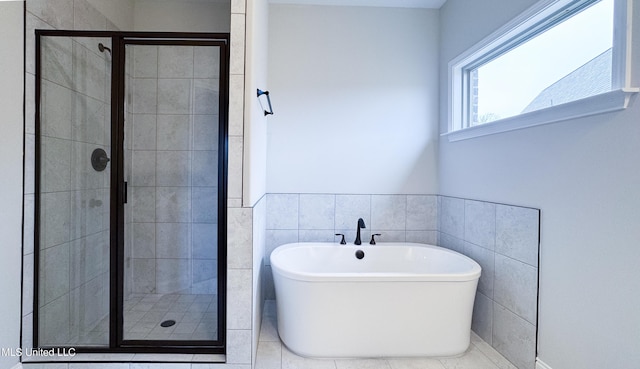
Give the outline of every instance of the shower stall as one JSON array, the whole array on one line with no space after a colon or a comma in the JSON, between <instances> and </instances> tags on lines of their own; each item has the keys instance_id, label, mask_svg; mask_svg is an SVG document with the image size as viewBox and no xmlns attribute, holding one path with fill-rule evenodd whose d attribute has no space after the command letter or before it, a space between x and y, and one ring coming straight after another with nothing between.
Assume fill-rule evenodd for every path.
<instances>
[{"instance_id":1,"label":"shower stall","mask_svg":"<svg viewBox=\"0 0 640 369\"><path fill-rule=\"evenodd\" d=\"M34 347L71 347L88 352L163 352L224 353L225 341L227 124L228 91L228 34L197 34L61 31L36 31L36 146Z\"/></svg>"}]
</instances>

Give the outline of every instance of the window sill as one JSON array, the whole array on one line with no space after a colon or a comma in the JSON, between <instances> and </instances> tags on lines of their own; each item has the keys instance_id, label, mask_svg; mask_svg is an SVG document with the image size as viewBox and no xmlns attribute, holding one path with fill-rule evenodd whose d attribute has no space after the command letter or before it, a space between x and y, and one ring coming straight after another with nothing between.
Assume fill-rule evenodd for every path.
<instances>
[{"instance_id":1,"label":"window sill","mask_svg":"<svg viewBox=\"0 0 640 369\"><path fill-rule=\"evenodd\" d=\"M458 141L505 132L547 124L614 111L621 110L626 108L632 95L640 91L638 88L623 88L583 99L511 117L480 125L449 132L440 135L443 137L447 137L450 142Z\"/></svg>"}]
</instances>

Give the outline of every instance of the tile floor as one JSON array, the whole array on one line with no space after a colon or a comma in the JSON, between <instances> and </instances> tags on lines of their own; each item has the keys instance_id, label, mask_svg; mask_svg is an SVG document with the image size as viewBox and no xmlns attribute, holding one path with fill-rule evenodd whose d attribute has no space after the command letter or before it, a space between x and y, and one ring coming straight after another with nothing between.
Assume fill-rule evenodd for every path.
<instances>
[{"instance_id":1,"label":"tile floor","mask_svg":"<svg viewBox=\"0 0 640 369\"><path fill-rule=\"evenodd\" d=\"M124 303L124 338L130 340L144 339L149 340L217 340L217 300L216 295L174 294L135 294L128 297ZM167 320L174 320L176 324L169 327L161 327L160 323Z\"/></svg>"},{"instance_id":2,"label":"tile floor","mask_svg":"<svg viewBox=\"0 0 640 369\"><path fill-rule=\"evenodd\" d=\"M279 339L277 332L277 325L274 300L266 301L259 339L256 363L256 369L518 369L476 335L472 332L471 345L463 356L452 358L414 358L362 359L310 359L297 356L286 348Z\"/></svg>"}]
</instances>

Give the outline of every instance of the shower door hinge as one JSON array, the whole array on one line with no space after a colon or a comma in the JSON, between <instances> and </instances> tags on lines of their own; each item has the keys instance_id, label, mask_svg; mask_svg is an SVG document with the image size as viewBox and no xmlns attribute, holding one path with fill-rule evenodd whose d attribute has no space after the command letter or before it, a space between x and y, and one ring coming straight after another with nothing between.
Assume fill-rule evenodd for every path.
<instances>
[{"instance_id":1,"label":"shower door hinge","mask_svg":"<svg viewBox=\"0 0 640 369\"><path fill-rule=\"evenodd\" d=\"M127 202L128 184L129 183L125 181L123 187L123 203L126 204Z\"/></svg>"}]
</instances>

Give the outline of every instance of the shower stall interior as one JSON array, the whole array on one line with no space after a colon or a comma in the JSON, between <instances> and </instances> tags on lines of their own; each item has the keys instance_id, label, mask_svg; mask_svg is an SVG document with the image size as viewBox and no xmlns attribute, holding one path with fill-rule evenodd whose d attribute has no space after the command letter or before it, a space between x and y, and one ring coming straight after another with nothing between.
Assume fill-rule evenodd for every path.
<instances>
[{"instance_id":1,"label":"shower stall interior","mask_svg":"<svg viewBox=\"0 0 640 369\"><path fill-rule=\"evenodd\" d=\"M190 352L225 353L226 202L228 66L228 34L173 34L66 31L36 31L36 223L34 325L34 347L72 347L89 352Z\"/></svg>"}]
</instances>

